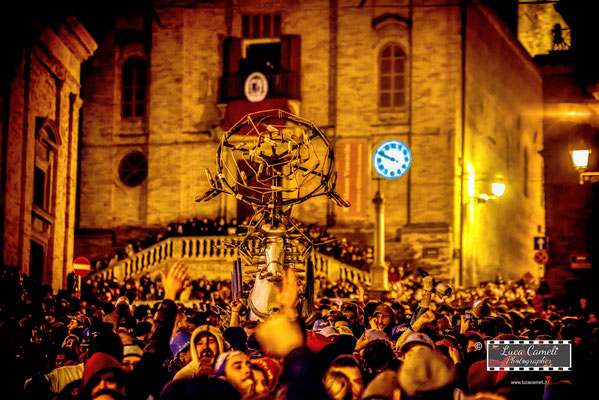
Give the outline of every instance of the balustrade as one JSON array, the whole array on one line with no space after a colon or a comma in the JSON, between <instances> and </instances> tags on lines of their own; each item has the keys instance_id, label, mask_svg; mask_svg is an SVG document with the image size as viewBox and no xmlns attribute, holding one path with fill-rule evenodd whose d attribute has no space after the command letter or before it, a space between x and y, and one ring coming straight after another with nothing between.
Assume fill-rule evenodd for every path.
<instances>
[{"instance_id":1,"label":"balustrade","mask_svg":"<svg viewBox=\"0 0 599 400\"><path fill-rule=\"evenodd\" d=\"M202 237L171 237L138 252L133 256L119 261L111 267L106 268L91 275L89 279L111 280L115 278L120 281L130 278L135 278L154 271L170 260L177 261L177 260L195 262L211 261L216 262L231 262L226 264L232 267L232 262L239 257L237 249L225 246L225 241L231 238L226 236L204 236ZM314 277L325 277L333 281L341 279L346 279L353 282L358 281L369 286L371 282L371 277L370 273L345 264L331 257L314 251L311 255L314 268ZM230 272L229 268L223 273L226 274Z\"/></svg>"}]
</instances>

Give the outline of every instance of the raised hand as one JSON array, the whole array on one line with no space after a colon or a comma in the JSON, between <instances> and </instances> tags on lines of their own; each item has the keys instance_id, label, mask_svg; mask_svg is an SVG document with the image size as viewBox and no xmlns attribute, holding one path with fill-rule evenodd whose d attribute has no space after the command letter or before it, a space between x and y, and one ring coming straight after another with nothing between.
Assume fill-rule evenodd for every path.
<instances>
[{"instance_id":1,"label":"raised hand","mask_svg":"<svg viewBox=\"0 0 599 400\"><path fill-rule=\"evenodd\" d=\"M287 315L293 319L296 317L293 316L295 312L298 300L297 280L294 272L290 267L283 271L281 290L280 288L277 298L283 312Z\"/></svg>"},{"instance_id":2,"label":"raised hand","mask_svg":"<svg viewBox=\"0 0 599 400\"><path fill-rule=\"evenodd\" d=\"M164 298L175 301L178 295L181 291L185 285L188 280L188 269L187 265L181 262L176 262L165 275L164 271L160 272L162 279L162 284L164 288L165 293Z\"/></svg>"},{"instance_id":3,"label":"raised hand","mask_svg":"<svg viewBox=\"0 0 599 400\"><path fill-rule=\"evenodd\" d=\"M434 321L435 321L435 314L432 310L428 310L418 318L416 322L413 325L415 331L419 331L425 325Z\"/></svg>"},{"instance_id":4,"label":"raised hand","mask_svg":"<svg viewBox=\"0 0 599 400\"><path fill-rule=\"evenodd\" d=\"M243 306L243 304L240 299L234 299L236 300L232 300L230 304L230 309L232 313L239 313Z\"/></svg>"}]
</instances>

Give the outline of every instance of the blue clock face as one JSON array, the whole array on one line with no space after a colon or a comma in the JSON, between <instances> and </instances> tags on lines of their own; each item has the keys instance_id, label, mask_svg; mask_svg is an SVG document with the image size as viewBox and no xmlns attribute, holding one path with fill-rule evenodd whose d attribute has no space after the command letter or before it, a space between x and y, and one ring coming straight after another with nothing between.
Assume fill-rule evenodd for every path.
<instances>
[{"instance_id":1,"label":"blue clock face","mask_svg":"<svg viewBox=\"0 0 599 400\"><path fill-rule=\"evenodd\" d=\"M404 175L410 167L412 158L409 148L402 142L398 140L389 140L380 144L374 152L373 163L375 171L382 177L388 179L398 178Z\"/></svg>"}]
</instances>

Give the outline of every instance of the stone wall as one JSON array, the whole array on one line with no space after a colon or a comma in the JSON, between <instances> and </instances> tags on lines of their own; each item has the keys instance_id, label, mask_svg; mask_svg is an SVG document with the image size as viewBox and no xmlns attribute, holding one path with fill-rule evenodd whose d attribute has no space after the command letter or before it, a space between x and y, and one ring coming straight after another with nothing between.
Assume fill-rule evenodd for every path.
<instances>
[{"instance_id":1,"label":"stone wall","mask_svg":"<svg viewBox=\"0 0 599 400\"><path fill-rule=\"evenodd\" d=\"M8 94L3 100L8 102L8 113L3 115L3 143L7 143L3 150L3 169L6 173L3 194L3 260L4 264L19 266L22 272L29 274L56 288L62 288L66 282L66 276L72 267L75 222L79 126L79 111L82 103L79 97L80 83L80 66L95 50L96 44L87 31L72 17L59 24L53 24L51 28L41 23L32 46L23 48L19 65L10 77L1 77L9 82ZM45 188L43 206L34 205L34 166L42 165L45 170ZM44 256L38 263L30 261L32 240L42 246Z\"/></svg>"},{"instance_id":2,"label":"stone wall","mask_svg":"<svg viewBox=\"0 0 599 400\"><path fill-rule=\"evenodd\" d=\"M387 258L393 263L411 262L457 279L460 251L467 235L469 247L481 250L461 267L496 271L516 263L528 266L529 255L525 250L537 225L543 225L542 215L539 146L543 139L540 118L533 111L541 102L540 78L524 50L503 23L478 6L469 6L467 38L466 155L479 177L489 180L488 174L502 173L509 182L505 203L478 207L473 222L466 235L460 231L464 218L470 218L461 192L466 190L462 169L462 99L462 25L460 8L449 1L416 0L412 9L408 0L397 0L361 7L334 0L279 1L198 3L189 7L169 7L169 1L157 3L155 20L151 21L151 32L145 32L141 54L150 64L147 115L127 130L120 118L120 67L126 58L140 50L132 44L117 46L110 31L86 72L82 169L81 228L108 229L126 225L161 229L168 223L196 217L236 216L236 202L231 196L198 205L192 199L207 189L204 168L215 169L214 153L220 136L223 105L218 105L218 81L223 69L223 42L226 37L241 37L241 15L245 13L282 13L282 34L301 36L301 96L298 113L324 130L332 141L339 158L350 142L361 146L360 161L337 166L340 181L361 192L361 212L343 211L321 197L296 207L294 215L308 223L335 220L334 235L349 235L363 245L372 245L374 210L372 201L379 183L371 166L372 152L380 142L392 138L404 141L412 149L412 168L403 178L379 182L386 201ZM399 44L406 55L407 107L391 113L380 112L378 105L379 53L389 43ZM148 159L148 178L142 185L132 188L121 185L115 172L122 156L132 149L143 151ZM529 151L529 196L522 196L521 162L524 147ZM491 274L473 271L473 279L488 279ZM507 255L497 252L503 247Z\"/></svg>"},{"instance_id":3,"label":"stone wall","mask_svg":"<svg viewBox=\"0 0 599 400\"><path fill-rule=\"evenodd\" d=\"M466 117L465 172L475 191L465 198L463 251L465 282L472 282L494 280L499 273L505 278L519 278L526 272L539 273L538 266L533 262L534 251L533 244L534 236L543 235L545 222L544 205L543 164L540 152L543 147L543 132L541 107L542 95L542 78L539 70L516 39L492 13L481 7L469 7L468 14L466 81ZM477 201L477 197L484 193L491 195L490 186L496 180L502 180L507 186L504 196L485 202Z\"/></svg>"}]
</instances>

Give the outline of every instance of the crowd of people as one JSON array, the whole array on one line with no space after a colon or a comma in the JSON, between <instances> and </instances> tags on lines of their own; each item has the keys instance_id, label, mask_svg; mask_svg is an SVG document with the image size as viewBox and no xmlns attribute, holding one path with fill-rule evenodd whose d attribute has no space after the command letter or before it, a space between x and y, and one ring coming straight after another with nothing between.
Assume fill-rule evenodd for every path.
<instances>
[{"instance_id":1,"label":"crowd of people","mask_svg":"<svg viewBox=\"0 0 599 400\"><path fill-rule=\"evenodd\" d=\"M599 395L594 379L599 365L599 325L594 304L585 298L558 308L530 275L519 281L496 282L440 294L435 291L433 278L403 270L383 299L370 299L360 283L320 284L313 313L298 315L298 283L292 271L286 272L278 298L281 309L265 321L255 321L243 299L233 299L228 282L213 282L203 279L190 283L185 264L175 263L156 283L146 278L137 281L106 282L84 286L80 293L67 289L54 293L51 287L40 285L10 267L0 271L0 341L5 368L1 376L2 398L9 399L282 399L545 399L597 399ZM512 340L522 339L567 340L572 344L572 371L486 371L487 339ZM185 300L198 298L193 307Z\"/></svg>"},{"instance_id":2,"label":"crowd of people","mask_svg":"<svg viewBox=\"0 0 599 400\"><path fill-rule=\"evenodd\" d=\"M126 245L105 258L93 261L94 272L114 266L120 260L133 256L138 252L170 237L241 235L247 231L247 226L250 222L249 218L240 221L236 218L232 218L229 222L223 217L219 217L213 220L208 218L199 219L194 218L182 223L169 223L164 231L149 230L144 237L128 241ZM315 224L302 224L299 220L294 220L300 230L317 245L318 251L361 270L368 271L374 260L374 252L371 246L363 249L344 238L339 239L329 234L326 227Z\"/></svg>"}]
</instances>

